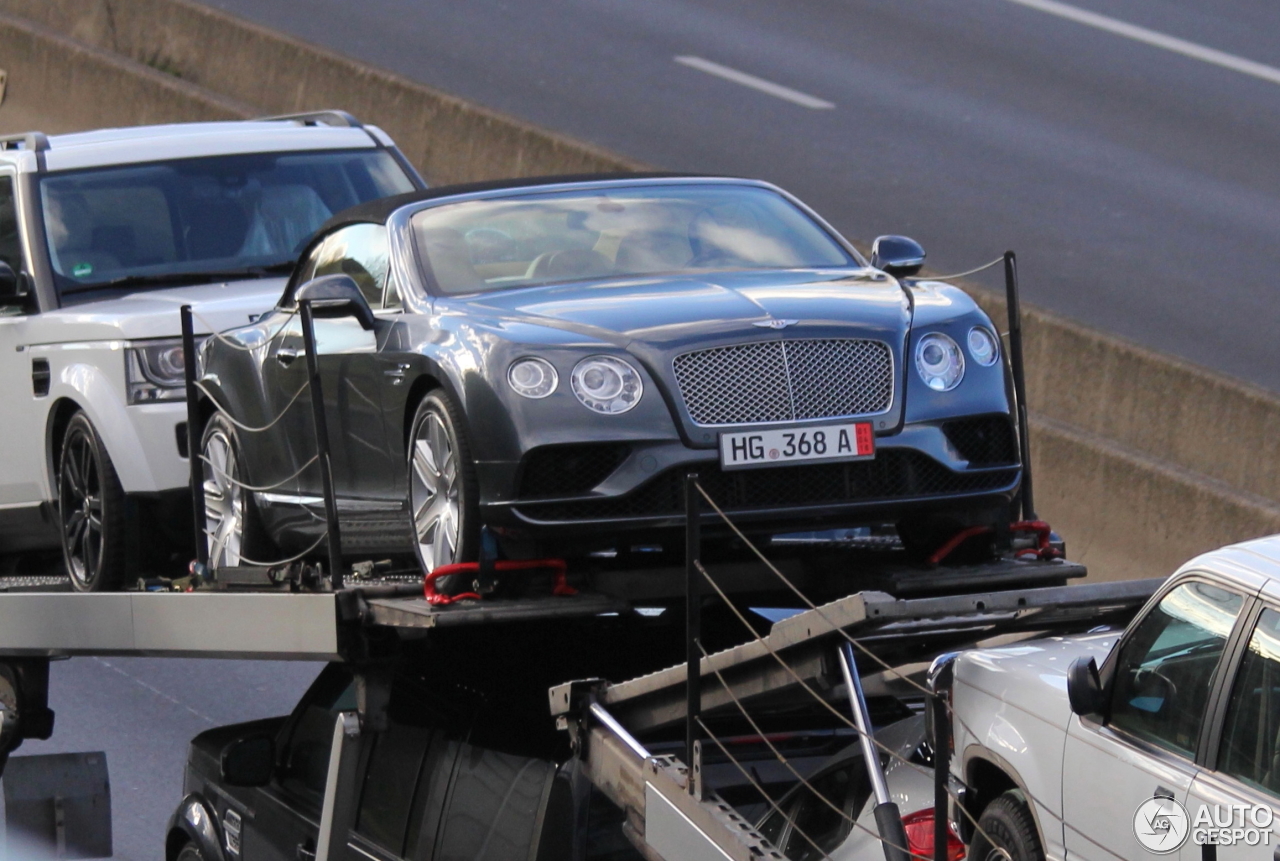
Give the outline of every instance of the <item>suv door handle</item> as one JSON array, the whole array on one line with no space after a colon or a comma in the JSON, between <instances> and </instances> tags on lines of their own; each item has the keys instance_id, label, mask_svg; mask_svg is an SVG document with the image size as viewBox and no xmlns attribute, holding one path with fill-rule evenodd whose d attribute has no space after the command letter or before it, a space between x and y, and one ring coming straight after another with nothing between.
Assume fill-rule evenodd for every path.
<instances>
[{"instance_id":1,"label":"suv door handle","mask_svg":"<svg viewBox=\"0 0 1280 861\"><path fill-rule=\"evenodd\" d=\"M296 845L295 856L296 861L315 861L316 854L313 848L308 848L306 843L300 843Z\"/></svg>"},{"instance_id":2,"label":"suv door handle","mask_svg":"<svg viewBox=\"0 0 1280 861\"><path fill-rule=\"evenodd\" d=\"M1157 785L1153 794L1153 798L1164 798L1172 800L1176 799L1175 793L1171 790L1159 785Z\"/></svg>"},{"instance_id":3,"label":"suv door handle","mask_svg":"<svg viewBox=\"0 0 1280 861\"><path fill-rule=\"evenodd\" d=\"M283 347L276 351L275 358L280 365L287 367L292 364L298 355L298 350L294 348Z\"/></svg>"}]
</instances>

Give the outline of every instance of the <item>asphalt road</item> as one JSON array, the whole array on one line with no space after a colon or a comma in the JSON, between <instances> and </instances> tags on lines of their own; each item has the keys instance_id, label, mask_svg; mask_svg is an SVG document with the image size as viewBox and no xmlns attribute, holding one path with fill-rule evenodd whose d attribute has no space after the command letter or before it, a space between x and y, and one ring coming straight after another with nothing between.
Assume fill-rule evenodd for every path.
<instances>
[{"instance_id":1,"label":"asphalt road","mask_svg":"<svg viewBox=\"0 0 1280 861\"><path fill-rule=\"evenodd\" d=\"M307 663L121 658L77 658L51 664L50 706L56 711L55 734L46 742L26 741L14 756L60 752L105 751L112 790L114 858L130 861L162 861L166 822L182 797L183 771L189 740L210 727L288 713L323 665Z\"/></svg>"},{"instance_id":2,"label":"asphalt road","mask_svg":"<svg viewBox=\"0 0 1280 861\"><path fill-rule=\"evenodd\" d=\"M1280 388L1273 342L1280 320L1275 290L1280 213L1280 174L1273 165L1280 134L1280 84L1160 45L1010 0L652 0L545 0L541 2L414 0L205 0L212 4L483 104L670 169L755 175L779 182L805 198L856 241L896 231L923 241L936 272L965 270L1012 248L1019 252L1026 296L1043 307L1276 390ZM1259 0L1081 0L1084 7L1128 24L1250 61L1280 68L1280 6ZM829 109L806 107L676 62L678 55L709 60L835 105Z\"/></svg>"}]
</instances>

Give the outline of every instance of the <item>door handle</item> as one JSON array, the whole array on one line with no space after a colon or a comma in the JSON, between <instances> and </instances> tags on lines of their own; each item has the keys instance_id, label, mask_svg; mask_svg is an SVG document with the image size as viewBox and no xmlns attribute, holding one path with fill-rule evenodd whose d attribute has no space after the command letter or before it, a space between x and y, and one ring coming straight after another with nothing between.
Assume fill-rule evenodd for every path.
<instances>
[{"instance_id":1,"label":"door handle","mask_svg":"<svg viewBox=\"0 0 1280 861\"><path fill-rule=\"evenodd\" d=\"M292 364L298 355L298 350L294 348L283 347L276 351L275 358L280 365L287 367Z\"/></svg>"},{"instance_id":2,"label":"door handle","mask_svg":"<svg viewBox=\"0 0 1280 861\"><path fill-rule=\"evenodd\" d=\"M1159 785L1157 785L1153 794L1153 798L1164 798L1172 800L1176 799L1175 793L1171 790Z\"/></svg>"},{"instance_id":3,"label":"door handle","mask_svg":"<svg viewBox=\"0 0 1280 861\"><path fill-rule=\"evenodd\" d=\"M314 848L308 848L307 843L300 843L296 845L295 856L296 861L315 861L316 853Z\"/></svg>"}]
</instances>

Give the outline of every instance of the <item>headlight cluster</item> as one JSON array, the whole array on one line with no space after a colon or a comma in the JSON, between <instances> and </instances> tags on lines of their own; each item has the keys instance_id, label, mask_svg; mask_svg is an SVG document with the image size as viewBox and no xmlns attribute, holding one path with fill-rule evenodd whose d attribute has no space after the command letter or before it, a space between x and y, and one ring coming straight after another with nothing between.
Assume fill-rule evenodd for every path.
<instances>
[{"instance_id":1,"label":"headlight cluster","mask_svg":"<svg viewBox=\"0 0 1280 861\"><path fill-rule=\"evenodd\" d=\"M151 342L135 342L126 348L126 360L129 404L185 400L184 348L181 339L173 339Z\"/></svg>"},{"instance_id":2,"label":"headlight cluster","mask_svg":"<svg viewBox=\"0 0 1280 861\"><path fill-rule=\"evenodd\" d=\"M613 415L625 413L635 407L643 395L643 384L640 374L630 363L612 356L597 355L583 359L576 364L570 375L570 386L579 401L594 412ZM507 375L508 383L517 394L532 399L545 398L554 392L558 385L558 375L554 367L546 360L534 357L524 357L510 364Z\"/></svg>"},{"instance_id":3,"label":"headlight cluster","mask_svg":"<svg viewBox=\"0 0 1280 861\"><path fill-rule=\"evenodd\" d=\"M929 388L941 392L951 391L962 381L965 370L965 357L958 344L950 337L941 333L930 333L919 339L915 352L915 364L921 378ZM969 354L978 365L988 367L995 364L999 358L999 339L985 327L977 326L970 329L966 338Z\"/></svg>"}]
</instances>

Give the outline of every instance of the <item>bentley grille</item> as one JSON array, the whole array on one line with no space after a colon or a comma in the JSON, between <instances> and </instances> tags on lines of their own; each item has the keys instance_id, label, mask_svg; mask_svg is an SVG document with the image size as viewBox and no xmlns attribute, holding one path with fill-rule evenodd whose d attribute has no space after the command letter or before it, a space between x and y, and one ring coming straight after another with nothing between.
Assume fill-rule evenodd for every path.
<instances>
[{"instance_id":1,"label":"bentley grille","mask_svg":"<svg viewBox=\"0 0 1280 861\"><path fill-rule=\"evenodd\" d=\"M813 339L755 342L686 353L676 357L673 370L690 416L698 425L726 425L777 422L874 414L888 410L893 396L892 356L884 342L859 339Z\"/></svg>"}]
</instances>

